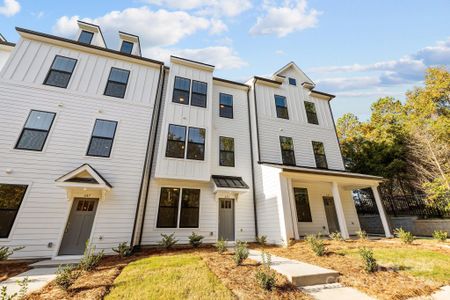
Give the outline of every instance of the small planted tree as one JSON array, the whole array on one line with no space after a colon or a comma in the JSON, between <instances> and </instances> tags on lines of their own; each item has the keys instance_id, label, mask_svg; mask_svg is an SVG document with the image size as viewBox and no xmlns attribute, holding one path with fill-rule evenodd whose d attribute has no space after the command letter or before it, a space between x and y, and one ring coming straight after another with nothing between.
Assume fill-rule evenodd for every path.
<instances>
[{"instance_id":1,"label":"small planted tree","mask_svg":"<svg viewBox=\"0 0 450 300\"><path fill-rule=\"evenodd\" d=\"M324 256L326 252L326 248L323 241L320 237L321 237L320 233L316 235L307 235L305 238L305 240L308 244L313 252L318 256Z\"/></svg>"},{"instance_id":2,"label":"small planted tree","mask_svg":"<svg viewBox=\"0 0 450 300\"><path fill-rule=\"evenodd\" d=\"M249 251L246 242L238 241L236 243L235 249L234 260L237 266L241 265L244 260L248 258L249 254Z\"/></svg>"},{"instance_id":3,"label":"small planted tree","mask_svg":"<svg viewBox=\"0 0 450 300\"><path fill-rule=\"evenodd\" d=\"M367 272L371 273L376 271L378 266L372 250L364 247L363 247L359 249L359 253L363 260L364 264L364 268Z\"/></svg>"},{"instance_id":4,"label":"small planted tree","mask_svg":"<svg viewBox=\"0 0 450 300\"><path fill-rule=\"evenodd\" d=\"M187 238L189 238L189 242L192 247L197 248L203 243L204 236L198 235L194 232L192 232L192 234Z\"/></svg>"},{"instance_id":5,"label":"small planted tree","mask_svg":"<svg viewBox=\"0 0 450 300\"><path fill-rule=\"evenodd\" d=\"M169 235L165 234L161 234L162 238L160 242L159 243L161 246L167 250L173 247L173 246L179 241L175 239L174 234L176 233L173 233Z\"/></svg>"},{"instance_id":6,"label":"small planted tree","mask_svg":"<svg viewBox=\"0 0 450 300\"><path fill-rule=\"evenodd\" d=\"M403 243L407 244L411 244L414 240L414 237L411 232L406 231L402 228L396 228L394 231L395 236L400 239Z\"/></svg>"},{"instance_id":7,"label":"small planted tree","mask_svg":"<svg viewBox=\"0 0 450 300\"><path fill-rule=\"evenodd\" d=\"M79 265L80 269L84 271L90 271L94 269L99 263L103 257L104 256L104 252L103 250L97 253L95 253L96 247L89 244L89 241L86 242L86 247L82 258Z\"/></svg>"},{"instance_id":8,"label":"small planted tree","mask_svg":"<svg viewBox=\"0 0 450 300\"><path fill-rule=\"evenodd\" d=\"M124 243L120 243L117 248L112 248L113 251L119 254L120 257L122 258L126 257L131 256L132 252L132 250L130 246L128 246L127 242L122 242Z\"/></svg>"},{"instance_id":9,"label":"small planted tree","mask_svg":"<svg viewBox=\"0 0 450 300\"><path fill-rule=\"evenodd\" d=\"M216 246L217 251L221 254L222 254L227 251L226 244L227 244L226 240L225 240L222 238L220 238L217 242L215 246Z\"/></svg>"},{"instance_id":10,"label":"small planted tree","mask_svg":"<svg viewBox=\"0 0 450 300\"><path fill-rule=\"evenodd\" d=\"M440 230L435 230L433 233L433 238L439 241L444 242L445 242L448 237L448 233L446 231Z\"/></svg>"},{"instance_id":11,"label":"small planted tree","mask_svg":"<svg viewBox=\"0 0 450 300\"><path fill-rule=\"evenodd\" d=\"M262 264L260 268L258 270L255 276L259 284L263 289L271 291L275 286L276 281L275 276L275 272L270 268L271 266L271 256L270 254L263 251L261 255L262 260Z\"/></svg>"},{"instance_id":12,"label":"small planted tree","mask_svg":"<svg viewBox=\"0 0 450 300\"><path fill-rule=\"evenodd\" d=\"M6 247L2 247L4 246L0 247L0 261L6 260L15 252L21 250L25 248L24 246L14 248Z\"/></svg>"}]
</instances>

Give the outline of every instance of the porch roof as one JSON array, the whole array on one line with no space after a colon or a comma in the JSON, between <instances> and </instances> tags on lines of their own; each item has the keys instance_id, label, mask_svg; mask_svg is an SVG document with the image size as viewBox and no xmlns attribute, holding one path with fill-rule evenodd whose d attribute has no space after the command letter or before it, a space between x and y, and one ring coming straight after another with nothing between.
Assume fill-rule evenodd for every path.
<instances>
[{"instance_id":1,"label":"porch roof","mask_svg":"<svg viewBox=\"0 0 450 300\"><path fill-rule=\"evenodd\" d=\"M113 187L98 171L88 164L84 164L55 180L58 186L69 188L97 188L104 189L109 191Z\"/></svg>"}]
</instances>

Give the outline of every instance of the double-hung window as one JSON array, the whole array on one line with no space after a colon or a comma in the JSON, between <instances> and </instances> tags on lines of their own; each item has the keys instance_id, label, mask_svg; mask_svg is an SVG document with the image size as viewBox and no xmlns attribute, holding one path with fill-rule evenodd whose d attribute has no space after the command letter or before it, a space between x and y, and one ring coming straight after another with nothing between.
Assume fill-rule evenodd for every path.
<instances>
[{"instance_id":1,"label":"double-hung window","mask_svg":"<svg viewBox=\"0 0 450 300\"><path fill-rule=\"evenodd\" d=\"M205 142L205 138L206 130L202 128L189 127L189 131L187 153L186 158L188 159L199 160L204 160Z\"/></svg>"},{"instance_id":2,"label":"double-hung window","mask_svg":"<svg viewBox=\"0 0 450 300\"><path fill-rule=\"evenodd\" d=\"M176 103L184 104L189 105L190 89L191 80L189 79L176 76L175 79L174 86L172 102Z\"/></svg>"},{"instance_id":3,"label":"double-hung window","mask_svg":"<svg viewBox=\"0 0 450 300\"><path fill-rule=\"evenodd\" d=\"M288 80L290 85L296 86L297 85L296 80L297 79L289 77Z\"/></svg>"},{"instance_id":4,"label":"double-hung window","mask_svg":"<svg viewBox=\"0 0 450 300\"><path fill-rule=\"evenodd\" d=\"M285 119L289 119L289 117L287 103L286 97L277 95L275 95L275 101L277 117L280 118Z\"/></svg>"},{"instance_id":5,"label":"double-hung window","mask_svg":"<svg viewBox=\"0 0 450 300\"><path fill-rule=\"evenodd\" d=\"M309 203L308 190L305 188L294 188L294 193L296 208L298 222L312 222L311 212Z\"/></svg>"},{"instance_id":6,"label":"double-hung window","mask_svg":"<svg viewBox=\"0 0 450 300\"><path fill-rule=\"evenodd\" d=\"M67 88L72 74L76 64L78 60L70 58L57 55L54 60L44 82L45 86L46 85L64 88Z\"/></svg>"},{"instance_id":7,"label":"double-hung window","mask_svg":"<svg viewBox=\"0 0 450 300\"><path fill-rule=\"evenodd\" d=\"M324 146L322 142L313 141L312 143L314 155L315 156L316 166L318 168L324 169L328 169L327 159L326 158Z\"/></svg>"},{"instance_id":8,"label":"double-hung window","mask_svg":"<svg viewBox=\"0 0 450 300\"><path fill-rule=\"evenodd\" d=\"M196 106L206 108L207 98L207 83L202 82L193 80L192 83L192 91L191 104L192 106Z\"/></svg>"},{"instance_id":9,"label":"double-hung window","mask_svg":"<svg viewBox=\"0 0 450 300\"><path fill-rule=\"evenodd\" d=\"M170 124L168 133L166 151L166 157L179 158L184 158L185 153L186 131L186 127L184 126Z\"/></svg>"},{"instance_id":10,"label":"double-hung window","mask_svg":"<svg viewBox=\"0 0 450 300\"><path fill-rule=\"evenodd\" d=\"M220 93L219 95L220 117L221 117L233 119L233 96L228 94L222 93Z\"/></svg>"},{"instance_id":11,"label":"double-hung window","mask_svg":"<svg viewBox=\"0 0 450 300\"><path fill-rule=\"evenodd\" d=\"M21 204L27 189L27 185L22 185L4 184L0 183L0 238L8 238L16 217Z\"/></svg>"},{"instance_id":12,"label":"double-hung window","mask_svg":"<svg viewBox=\"0 0 450 300\"><path fill-rule=\"evenodd\" d=\"M94 34L94 33L88 31L82 30L79 36L78 41L78 42L86 44L91 44Z\"/></svg>"},{"instance_id":13,"label":"double-hung window","mask_svg":"<svg viewBox=\"0 0 450 300\"><path fill-rule=\"evenodd\" d=\"M93 131L87 153L88 156L109 157L111 152L117 125L117 121L112 121L97 119L95 123Z\"/></svg>"},{"instance_id":14,"label":"double-hung window","mask_svg":"<svg viewBox=\"0 0 450 300\"><path fill-rule=\"evenodd\" d=\"M199 215L200 193L199 189L176 188L164 187L161 190L159 207L157 219L157 228L198 228L199 224Z\"/></svg>"},{"instance_id":15,"label":"double-hung window","mask_svg":"<svg viewBox=\"0 0 450 300\"><path fill-rule=\"evenodd\" d=\"M29 115L20 136L18 141L15 147L16 149L27 150L42 151L47 138L55 116L56 114L51 112L47 112L32 110Z\"/></svg>"},{"instance_id":16,"label":"double-hung window","mask_svg":"<svg viewBox=\"0 0 450 300\"><path fill-rule=\"evenodd\" d=\"M121 48L120 47L120 52L128 54L131 54L133 49L134 43L126 41L122 41Z\"/></svg>"},{"instance_id":17,"label":"double-hung window","mask_svg":"<svg viewBox=\"0 0 450 300\"><path fill-rule=\"evenodd\" d=\"M311 102L305 101L304 104L307 116L308 123L317 125L319 124L315 106L315 104Z\"/></svg>"},{"instance_id":18,"label":"double-hung window","mask_svg":"<svg viewBox=\"0 0 450 300\"><path fill-rule=\"evenodd\" d=\"M119 98L124 98L126 90L129 77L130 71L112 67L110 72L107 84L105 90L104 95Z\"/></svg>"},{"instance_id":19,"label":"double-hung window","mask_svg":"<svg viewBox=\"0 0 450 300\"><path fill-rule=\"evenodd\" d=\"M293 139L289 137L280 136L280 145L282 156L282 158L283 164L288 165L296 165L294 148Z\"/></svg>"},{"instance_id":20,"label":"double-hung window","mask_svg":"<svg viewBox=\"0 0 450 300\"><path fill-rule=\"evenodd\" d=\"M234 142L234 138L220 136L220 158L219 160L220 166L224 166L233 167L235 166L235 157Z\"/></svg>"}]
</instances>

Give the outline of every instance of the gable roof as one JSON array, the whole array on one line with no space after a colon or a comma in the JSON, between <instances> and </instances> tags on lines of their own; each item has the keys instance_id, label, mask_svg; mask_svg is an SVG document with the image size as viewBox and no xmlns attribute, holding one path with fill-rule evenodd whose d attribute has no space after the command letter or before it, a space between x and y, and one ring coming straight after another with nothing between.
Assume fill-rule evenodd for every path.
<instances>
[{"instance_id":1,"label":"gable roof","mask_svg":"<svg viewBox=\"0 0 450 300\"><path fill-rule=\"evenodd\" d=\"M61 184L68 183L75 183L91 185L96 185L100 187L104 186L108 188L108 189L112 188L112 185L95 169L89 164L86 163L60 177L55 180L56 182ZM78 177L76 176L86 172L92 177Z\"/></svg>"},{"instance_id":2,"label":"gable roof","mask_svg":"<svg viewBox=\"0 0 450 300\"><path fill-rule=\"evenodd\" d=\"M315 86L315 84L300 68L292 61L291 61L280 69L276 71L273 75L276 76L280 76L281 74L282 73L290 68L292 68L298 72L305 77L306 80L307 78L307 81Z\"/></svg>"}]
</instances>

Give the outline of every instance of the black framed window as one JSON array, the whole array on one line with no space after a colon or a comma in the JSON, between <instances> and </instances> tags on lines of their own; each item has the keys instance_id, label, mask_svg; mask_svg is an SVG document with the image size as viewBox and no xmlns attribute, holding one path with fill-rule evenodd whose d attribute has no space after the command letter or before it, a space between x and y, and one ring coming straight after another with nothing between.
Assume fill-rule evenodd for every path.
<instances>
[{"instance_id":1,"label":"black framed window","mask_svg":"<svg viewBox=\"0 0 450 300\"><path fill-rule=\"evenodd\" d=\"M322 142L313 141L312 143L314 155L315 155L316 167L319 168L324 169L328 169L327 159L326 158L324 146Z\"/></svg>"},{"instance_id":2,"label":"black framed window","mask_svg":"<svg viewBox=\"0 0 450 300\"><path fill-rule=\"evenodd\" d=\"M124 98L126 90L129 77L130 71L113 67L110 72L107 84L105 90L104 95L119 98Z\"/></svg>"},{"instance_id":3,"label":"black framed window","mask_svg":"<svg viewBox=\"0 0 450 300\"><path fill-rule=\"evenodd\" d=\"M304 104L307 116L308 123L317 125L319 124L315 106L315 104L311 102L305 101Z\"/></svg>"},{"instance_id":4,"label":"black framed window","mask_svg":"<svg viewBox=\"0 0 450 300\"><path fill-rule=\"evenodd\" d=\"M189 79L176 76L175 78L172 102L189 105L190 87L191 80Z\"/></svg>"},{"instance_id":5,"label":"black framed window","mask_svg":"<svg viewBox=\"0 0 450 300\"><path fill-rule=\"evenodd\" d=\"M64 88L67 88L69 82L77 61L76 59L56 55L48 74L44 82L45 86L46 85Z\"/></svg>"},{"instance_id":6,"label":"black framed window","mask_svg":"<svg viewBox=\"0 0 450 300\"><path fill-rule=\"evenodd\" d=\"M180 188L176 188L163 187L161 190L157 221L157 228L176 228L177 226L178 215L178 211L180 192Z\"/></svg>"},{"instance_id":7,"label":"black framed window","mask_svg":"<svg viewBox=\"0 0 450 300\"><path fill-rule=\"evenodd\" d=\"M184 126L170 124L168 133L166 151L166 157L179 158L184 158L185 154L186 131L186 127Z\"/></svg>"},{"instance_id":8,"label":"black framed window","mask_svg":"<svg viewBox=\"0 0 450 300\"><path fill-rule=\"evenodd\" d=\"M294 148L293 139L289 137L280 136L280 145L282 156L282 158L283 164L288 165L296 165Z\"/></svg>"},{"instance_id":9,"label":"black framed window","mask_svg":"<svg viewBox=\"0 0 450 300\"><path fill-rule=\"evenodd\" d=\"M297 85L296 80L297 79L293 78L289 77L288 80L290 85L292 85L296 86Z\"/></svg>"},{"instance_id":10,"label":"black framed window","mask_svg":"<svg viewBox=\"0 0 450 300\"><path fill-rule=\"evenodd\" d=\"M20 136L18 141L15 147L17 149L25 150L42 151L49 133L50 129L52 125L56 114L51 112L47 112L32 110L29 115Z\"/></svg>"},{"instance_id":11,"label":"black framed window","mask_svg":"<svg viewBox=\"0 0 450 300\"><path fill-rule=\"evenodd\" d=\"M192 83L192 90L191 105L193 106L204 107L204 109L207 105L207 83L193 80Z\"/></svg>"},{"instance_id":12,"label":"black framed window","mask_svg":"<svg viewBox=\"0 0 450 300\"><path fill-rule=\"evenodd\" d=\"M91 44L94 34L94 33L88 31L82 30L79 36L78 41L78 42L86 44Z\"/></svg>"},{"instance_id":13,"label":"black framed window","mask_svg":"<svg viewBox=\"0 0 450 300\"><path fill-rule=\"evenodd\" d=\"M234 142L234 138L219 136L220 142L220 158L219 160L220 166L224 166L233 167L235 166L235 157Z\"/></svg>"},{"instance_id":14,"label":"black framed window","mask_svg":"<svg viewBox=\"0 0 450 300\"><path fill-rule=\"evenodd\" d=\"M117 125L117 121L113 121L97 119L95 123L93 131L87 153L88 156L109 157L111 152Z\"/></svg>"},{"instance_id":15,"label":"black framed window","mask_svg":"<svg viewBox=\"0 0 450 300\"><path fill-rule=\"evenodd\" d=\"M121 48L120 47L120 52L128 54L131 54L133 49L134 43L126 41L122 41Z\"/></svg>"},{"instance_id":16,"label":"black framed window","mask_svg":"<svg viewBox=\"0 0 450 300\"><path fill-rule=\"evenodd\" d=\"M277 95L275 95L275 101L277 117L280 118L285 119L289 119L289 117L287 103L286 97Z\"/></svg>"},{"instance_id":17,"label":"black framed window","mask_svg":"<svg viewBox=\"0 0 450 300\"><path fill-rule=\"evenodd\" d=\"M186 158L188 159L199 160L204 160L205 142L206 129L200 128L190 127L189 130L187 153Z\"/></svg>"},{"instance_id":18,"label":"black framed window","mask_svg":"<svg viewBox=\"0 0 450 300\"><path fill-rule=\"evenodd\" d=\"M9 235L12 228L17 215L19 209L25 195L28 186L24 185L4 184L0 183L0 238L8 238Z\"/></svg>"},{"instance_id":19,"label":"black framed window","mask_svg":"<svg viewBox=\"0 0 450 300\"><path fill-rule=\"evenodd\" d=\"M294 192L296 208L298 222L312 222L311 212L309 202L308 190L305 188L294 188Z\"/></svg>"},{"instance_id":20,"label":"black framed window","mask_svg":"<svg viewBox=\"0 0 450 300\"><path fill-rule=\"evenodd\" d=\"M219 94L220 117L229 118L233 119L233 96L228 94L222 93Z\"/></svg>"},{"instance_id":21,"label":"black framed window","mask_svg":"<svg viewBox=\"0 0 450 300\"><path fill-rule=\"evenodd\" d=\"M199 224L199 211L200 193L200 189L182 189L181 207L180 216L179 228L197 228Z\"/></svg>"}]
</instances>

